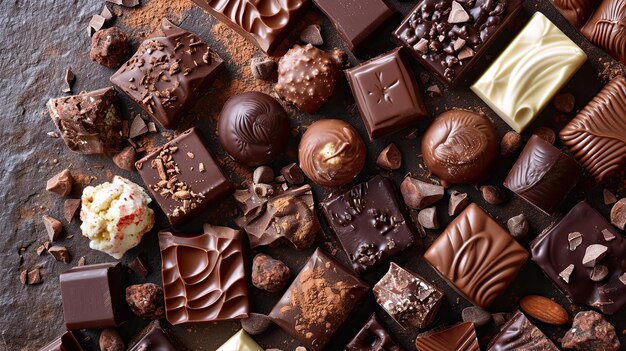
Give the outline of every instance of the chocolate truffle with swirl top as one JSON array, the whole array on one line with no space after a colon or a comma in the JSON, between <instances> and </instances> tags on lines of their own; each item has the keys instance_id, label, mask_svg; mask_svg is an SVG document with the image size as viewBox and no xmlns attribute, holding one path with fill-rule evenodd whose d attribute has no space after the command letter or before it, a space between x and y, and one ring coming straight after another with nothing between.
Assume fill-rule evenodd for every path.
<instances>
[{"instance_id":1,"label":"chocolate truffle with swirl top","mask_svg":"<svg viewBox=\"0 0 626 351\"><path fill-rule=\"evenodd\" d=\"M493 124L488 118L469 111L459 110L451 110L442 114L433 121L423 136L421 148L423 155L424 162L430 171L442 180L443 185L476 183L484 179L499 154L499 143L496 130Z\"/></svg>"},{"instance_id":2,"label":"chocolate truffle with swirl top","mask_svg":"<svg viewBox=\"0 0 626 351\"><path fill-rule=\"evenodd\" d=\"M306 176L319 185L329 187L337 187L347 184L357 176L364 166L366 154L366 149L362 138L350 124L341 120L333 119L323 119L312 123L302 137L299 146L299 156L300 166Z\"/></svg>"},{"instance_id":3,"label":"chocolate truffle with swirl top","mask_svg":"<svg viewBox=\"0 0 626 351\"><path fill-rule=\"evenodd\" d=\"M279 154L284 151L289 137L289 119L282 105L274 98L266 94L258 92L247 92L231 97L223 107L218 124L218 131L220 143L228 154L236 161L249 166L257 166L270 163Z\"/></svg>"}]
</instances>

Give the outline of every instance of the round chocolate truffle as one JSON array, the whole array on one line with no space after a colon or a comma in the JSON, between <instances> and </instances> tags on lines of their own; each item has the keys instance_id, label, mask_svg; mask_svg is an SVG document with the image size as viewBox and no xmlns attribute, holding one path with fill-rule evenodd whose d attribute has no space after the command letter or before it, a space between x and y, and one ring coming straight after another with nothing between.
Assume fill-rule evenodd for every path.
<instances>
[{"instance_id":1,"label":"round chocolate truffle","mask_svg":"<svg viewBox=\"0 0 626 351\"><path fill-rule=\"evenodd\" d=\"M128 40L124 32L116 27L110 27L112 28L103 29L95 32L92 38L90 57L93 61L103 66L110 68L119 68L129 57L129 49Z\"/></svg>"},{"instance_id":2,"label":"round chocolate truffle","mask_svg":"<svg viewBox=\"0 0 626 351\"><path fill-rule=\"evenodd\" d=\"M341 120L331 119L323 119L313 123L303 135L299 145L299 155L300 167L307 177L320 186L337 187L348 183L356 177L365 165L366 149L362 138L351 125Z\"/></svg>"},{"instance_id":3,"label":"round chocolate truffle","mask_svg":"<svg viewBox=\"0 0 626 351\"><path fill-rule=\"evenodd\" d=\"M266 94L258 92L246 92L232 97L227 101L222 110L218 124L219 139L222 146L233 159L248 166L256 166L268 164L279 154L284 151L290 134L289 119L283 107L277 100Z\"/></svg>"},{"instance_id":4,"label":"round chocolate truffle","mask_svg":"<svg viewBox=\"0 0 626 351\"><path fill-rule=\"evenodd\" d=\"M425 165L430 171L441 179L444 185L475 183L484 179L499 154L499 143L496 130L493 124L488 118L472 112L461 110L451 110L442 114L433 121L423 136L421 148Z\"/></svg>"}]
</instances>

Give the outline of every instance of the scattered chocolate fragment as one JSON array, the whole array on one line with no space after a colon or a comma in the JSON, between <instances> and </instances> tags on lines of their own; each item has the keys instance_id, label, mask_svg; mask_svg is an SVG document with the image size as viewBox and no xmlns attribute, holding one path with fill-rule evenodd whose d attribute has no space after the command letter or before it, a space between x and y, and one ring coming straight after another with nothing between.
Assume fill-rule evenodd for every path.
<instances>
[{"instance_id":1,"label":"scattered chocolate fragment","mask_svg":"<svg viewBox=\"0 0 626 351\"><path fill-rule=\"evenodd\" d=\"M274 179L274 172L271 167L267 166L258 166L254 171L252 176L253 184L266 184L271 183Z\"/></svg>"},{"instance_id":2,"label":"scattered chocolate fragment","mask_svg":"<svg viewBox=\"0 0 626 351\"><path fill-rule=\"evenodd\" d=\"M125 291L125 298L128 305L134 314L141 318L154 320L163 318L165 313L163 289L158 285L151 283L129 285Z\"/></svg>"},{"instance_id":3,"label":"scattered chocolate fragment","mask_svg":"<svg viewBox=\"0 0 626 351\"><path fill-rule=\"evenodd\" d=\"M448 17L448 23L456 24L463 23L469 21L470 17L468 13L465 10L462 5L455 1L452 1L451 8L451 10Z\"/></svg>"},{"instance_id":4,"label":"scattered chocolate fragment","mask_svg":"<svg viewBox=\"0 0 626 351\"><path fill-rule=\"evenodd\" d=\"M534 130L532 134L536 135L547 142L553 145L556 139L556 135L554 131L551 128L547 127L539 127Z\"/></svg>"},{"instance_id":5,"label":"scattered chocolate fragment","mask_svg":"<svg viewBox=\"0 0 626 351\"><path fill-rule=\"evenodd\" d=\"M609 205L611 205L617 202L618 200L616 196L610 191L606 189L603 189L603 196L604 204L608 206Z\"/></svg>"},{"instance_id":6,"label":"scattered chocolate fragment","mask_svg":"<svg viewBox=\"0 0 626 351\"><path fill-rule=\"evenodd\" d=\"M241 326L248 334L253 335L257 335L261 334L269 329L272 325L272 321L266 315L257 313L250 313L248 317L241 319Z\"/></svg>"},{"instance_id":7,"label":"scattered chocolate fragment","mask_svg":"<svg viewBox=\"0 0 626 351\"><path fill-rule=\"evenodd\" d=\"M576 267L572 264L569 264L564 270L559 273L559 277L565 281L567 283L569 283L571 275L573 272L575 268Z\"/></svg>"},{"instance_id":8,"label":"scattered chocolate fragment","mask_svg":"<svg viewBox=\"0 0 626 351\"><path fill-rule=\"evenodd\" d=\"M401 184L400 188L402 196L407 206L413 209L422 209L440 200L444 195L444 188L439 185L424 182L411 177L406 177Z\"/></svg>"},{"instance_id":9,"label":"scattered chocolate fragment","mask_svg":"<svg viewBox=\"0 0 626 351\"><path fill-rule=\"evenodd\" d=\"M19 278L22 285L26 285L27 283L28 271L26 270L22 270L20 273L20 274Z\"/></svg>"},{"instance_id":10,"label":"scattered chocolate fragment","mask_svg":"<svg viewBox=\"0 0 626 351\"><path fill-rule=\"evenodd\" d=\"M492 318L497 326L501 326L505 324L509 320L512 318L512 314L510 313L494 313L496 314L492 314Z\"/></svg>"},{"instance_id":11,"label":"scattered chocolate fragment","mask_svg":"<svg viewBox=\"0 0 626 351\"><path fill-rule=\"evenodd\" d=\"M287 182L291 184L298 185L304 183L304 174L301 168L295 163L291 163L281 168L280 172Z\"/></svg>"},{"instance_id":12,"label":"scattered chocolate fragment","mask_svg":"<svg viewBox=\"0 0 626 351\"><path fill-rule=\"evenodd\" d=\"M140 115L136 115L134 118L130 127L129 134L129 138L132 139L148 132L148 129L146 123Z\"/></svg>"},{"instance_id":13,"label":"scattered chocolate fragment","mask_svg":"<svg viewBox=\"0 0 626 351\"><path fill-rule=\"evenodd\" d=\"M400 151L394 143L391 143L381 151L377 158L376 163L378 167L388 170L396 170L400 168L402 161L402 155Z\"/></svg>"},{"instance_id":14,"label":"scattered chocolate fragment","mask_svg":"<svg viewBox=\"0 0 626 351\"><path fill-rule=\"evenodd\" d=\"M487 185L482 187L481 185L480 190L483 197L486 202L492 205L499 205L505 202L507 198L505 193L500 187L492 185Z\"/></svg>"},{"instance_id":15,"label":"scattered chocolate fragment","mask_svg":"<svg viewBox=\"0 0 626 351\"><path fill-rule=\"evenodd\" d=\"M258 254L253 258L252 269L252 284L259 289L271 292L277 292L282 290L289 283L291 276L291 269L281 261L273 258L265 254Z\"/></svg>"},{"instance_id":16,"label":"scattered chocolate fragment","mask_svg":"<svg viewBox=\"0 0 626 351\"><path fill-rule=\"evenodd\" d=\"M54 258L57 262L61 262L67 264L70 262L70 256L69 252L66 247L56 245L49 248L48 251Z\"/></svg>"},{"instance_id":17,"label":"scattered chocolate fragment","mask_svg":"<svg viewBox=\"0 0 626 351\"><path fill-rule=\"evenodd\" d=\"M515 131L508 131L503 137L501 141L500 148L500 152L503 157L509 157L516 153L521 146L522 145L523 139L521 135Z\"/></svg>"},{"instance_id":18,"label":"scattered chocolate fragment","mask_svg":"<svg viewBox=\"0 0 626 351\"><path fill-rule=\"evenodd\" d=\"M450 196L449 204L448 209L448 214L450 217L458 215L461 211L465 209L469 203L469 198L467 193L462 193L456 190L453 190Z\"/></svg>"},{"instance_id":19,"label":"scattered chocolate fragment","mask_svg":"<svg viewBox=\"0 0 626 351\"><path fill-rule=\"evenodd\" d=\"M603 229L601 232L603 236L605 241L611 241L615 239L616 237L614 234L607 229Z\"/></svg>"},{"instance_id":20,"label":"scattered chocolate fragment","mask_svg":"<svg viewBox=\"0 0 626 351\"><path fill-rule=\"evenodd\" d=\"M124 148L121 152L115 155L112 159L115 165L120 168L128 171L132 171L136 170L135 165L136 160L137 156L134 147L130 146Z\"/></svg>"},{"instance_id":21,"label":"scattered chocolate fragment","mask_svg":"<svg viewBox=\"0 0 626 351\"><path fill-rule=\"evenodd\" d=\"M573 232L568 234L569 250L571 251L575 251L578 247L578 246L582 244L583 238L581 233L579 232Z\"/></svg>"},{"instance_id":22,"label":"scattered chocolate fragment","mask_svg":"<svg viewBox=\"0 0 626 351\"><path fill-rule=\"evenodd\" d=\"M593 269L590 278L592 281L597 282L601 281L606 278L609 272L608 268L606 266L602 265L597 265L593 267Z\"/></svg>"},{"instance_id":23,"label":"scattered chocolate fragment","mask_svg":"<svg viewBox=\"0 0 626 351\"><path fill-rule=\"evenodd\" d=\"M106 21L110 21L114 16L112 12L111 12L109 8L105 3L100 14L101 16L105 18Z\"/></svg>"},{"instance_id":24,"label":"scattered chocolate fragment","mask_svg":"<svg viewBox=\"0 0 626 351\"><path fill-rule=\"evenodd\" d=\"M141 277L145 277L148 275L148 271L141 259L139 257L135 257L128 265L129 268L136 274Z\"/></svg>"},{"instance_id":25,"label":"scattered chocolate fragment","mask_svg":"<svg viewBox=\"0 0 626 351\"><path fill-rule=\"evenodd\" d=\"M111 328L105 328L101 333L99 339L99 345L101 351L125 351L125 346L123 340L119 334L115 329Z\"/></svg>"},{"instance_id":26,"label":"scattered chocolate fragment","mask_svg":"<svg viewBox=\"0 0 626 351\"><path fill-rule=\"evenodd\" d=\"M614 328L600 313L593 311L584 311L578 313L574 318L572 328L567 331L561 342L562 347L567 349L584 350L620 351L620 343Z\"/></svg>"},{"instance_id":27,"label":"scattered chocolate fragment","mask_svg":"<svg viewBox=\"0 0 626 351\"><path fill-rule=\"evenodd\" d=\"M36 252L38 256L40 256L47 250L45 246L43 245L41 245L37 247Z\"/></svg>"},{"instance_id":28,"label":"scattered chocolate fragment","mask_svg":"<svg viewBox=\"0 0 626 351\"><path fill-rule=\"evenodd\" d=\"M525 215L522 213L518 215L510 218L507 222L507 226L510 234L516 239L520 239L526 236L529 230L529 225Z\"/></svg>"},{"instance_id":29,"label":"scattered chocolate fragment","mask_svg":"<svg viewBox=\"0 0 626 351\"><path fill-rule=\"evenodd\" d=\"M81 206L81 199L68 199L64 201L64 212L63 210L64 215L63 216L67 223L71 223L72 219L75 217L78 210Z\"/></svg>"},{"instance_id":30,"label":"scattered chocolate fragment","mask_svg":"<svg viewBox=\"0 0 626 351\"><path fill-rule=\"evenodd\" d=\"M575 106L575 96L570 93L560 93L556 94L552 102L557 111L564 113L569 113L573 111Z\"/></svg>"},{"instance_id":31,"label":"scattered chocolate fragment","mask_svg":"<svg viewBox=\"0 0 626 351\"><path fill-rule=\"evenodd\" d=\"M105 17L102 16L98 14L94 15L93 15L88 25L88 32L89 36L95 35L94 34L94 33L102 29L106 21Z\"/></svg>"},{"instance_id":32,"label":"scattered chocolate fragment","mask_svg":"<svg viewBox=\"0 0 626 351\"><path fill-rule=\"evenodd\" d=\"M482 327L488 323L492 320L492 316L489 312L482 308L476 306L473 306L462 309L462 320L465 322L471 322L477 327Z\"/></svg>"},{"instance_id":33,"label":"scattered chocolate fragment","mask_svg":"<svg viewBox=\"0 0 626 351\"><path fill-rule=\"evenodd\" d=\"M618 228L622 230L626 230L626 198L622 198L617 202L613 205L610 214L611 223Z\"/></svg>"},{"instance_id":34,"label":"scattered chocolate fragment","mask_svg":"<svg viewBox=\"0 0 626 351\"><path fill-rule=\"evenodd\" d=\"M276 68L276 62L270 58L253 58L250 62L250 66L252 74L255 79L266 80L270 78L274 72Z\"/></svg>"},{"instance_id":35,"label":"scattered chocolate fragment","mask_svg":"<svg viewBox=\"0 0 626 351\"><path fill-rule=\"evenodd\" d=\"M71 192L72 188L73 179L71 174L68 169L64 169L64 170L54 176L47 181L46 188L47 191L54 193L60 196L67 196Z\"/></svg>"},{"instance_id":36,"label":"scattered chocolate fragment","mask_svg":"<svg viewBox=\"0 0 626 351\"><path fill-rule=\"evenodd\" d=\"M91 60L107 68L119 68L129 57L129 48L128 39L125 33L117 27L106 28L108 29L97 30L92 37L90 56Z\"/></svg>"},{"instance_id":37,"label":"scattered chocolate fragment","mask_svg":"<svg viewBox=\"0 0 626 351\"><path fill-rule=\"evenodd\" d=\"M436 207L432 207L421 210L418 215L418 221L424 228L429 229L439 229L439 223L438 223Z\"/></svg>"},{"instance_id":38,"label":"scattered chocolate fragment","mask_svg":"<svg viewBox=\"0 0 626 351\"><path fill-rule=\"evenodd\" d=\"M438 85L434 84L432 85L430 85L426 90L427 94L431 97L438 97L442 96L442 92Z\"/></svg>"},{"instance_id":39,"label":"scattered chocolate fragment","mask_svg":"<svg viewBox=\"0 0 626 351\"><path fill-rule=\"evenodd\" d=\"M596 264L606 256L609 247L599 244L592 244L587 247L585 254L582 260L582 264L587 267L591 268L596 266Z\"/></svg>"},{"instance_id":40,"label":"scattered chocolate fragment","mask_svg":"<svg viewBox=\"0 0 626 351\"><path fill-rule=\"evenodd\" d=\"M317 46L323 45L324 42L321 33L321 26L317 24L313 24L308 26L301 32L300 36L300 40L306 44L311 44Z\"/></svg>"},{"instance_id":41,"label":"scattered chocolate fragment","mask_svg":"<svg viewBox=\"0 0 626 351\"><path fill-rule=\"evenodd\" d=\"M70 67L69 66L66 70L64 77L64 86L62 90L62 91L66 93L70 93L72 88L72 86L75 80L75 76Z\"/></svg>"},{"instance_id":42,"label":"scattered chocolate fragment","mask_svg":"<svg viewBox=\"0 0 626 351\"><path fill-rule=\"evenodd\" d=\"M107 2L126 7L134 7L139 5L139 0L104 0Z\"/></svg>"},{"instance_id":43,"label":"scattered chocolate fragment","mask_svg":"<svg viewBox=\"0 0 626 351\"><path fill-rule=\"evenodd\" d=\"M84 256L81 256L78 261L77 264L77 266L84 266L86 264L86 260Z\"/></svg>"},{"instance_id":44,"label":"scattered chocolate fragment","mask_svg":"<svg viewBox=\"0 0 626 351\"><path fill-rule=\"evenodd\" d=\"M43 221L48 235L50 239L50 241L56 241L56 240L59 236L63 228L62 223L56 219L48 215L41 216Z\"/></svg>"},{"instance_id":45,"label":"scattered chocolate fragment","mask_svg":"<svg viewBox=\"0 0 626 351\"><path fill-rule=\"evenodd\" d=\"M27 283L28 285L32 285L39 284L43 282L41 275L40 269L39 268L35 268L33 269L28 271L27 276Z\"/></svg>"}]
</instances>

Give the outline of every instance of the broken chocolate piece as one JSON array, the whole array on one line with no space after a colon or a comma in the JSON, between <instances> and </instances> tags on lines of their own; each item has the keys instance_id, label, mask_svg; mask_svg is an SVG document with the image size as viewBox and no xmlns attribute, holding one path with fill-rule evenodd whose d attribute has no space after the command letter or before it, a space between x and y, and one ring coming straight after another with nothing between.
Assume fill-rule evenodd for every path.
<instances>
[{"instance_id":1,"label":"broken chocolate piece","mask_svg":"<svg viewBox=\"0 0 626 351\"><path fill-rule=\"evenodd\" d=\"M470 18L469 14L466 12L462 5L455 1L452 1L451 10L448 17L448 23L454 24L467 22Z\"/></svg>"},{"instance_id":2,"label":"broken chocolate piece","mask_svg":"<svg viewBox=\"0 0 626 351\"><path fill-rule=\"evenodd\" d=\"M593 311L584 311L578 313L574 318L572 328L568 330L561 341L563 348L579 350L591 350L614 351L620 350L620 343L617 337L615 329L600 313Z\"/></svg>"},{"instance_id":3,"label":"broken chocolate piece","mask_svg":"<svg viewBox=\"0 0 626 351\"><path fill-rule=\"evenodd\" d=\"M527 219L523 213L509 219L507 222L507 226L509 231L511 235L517 239L522 238L526 236L529 230L529 225Z\"/></svg>"},{"instance_id":4,"label":"broken chocolate piece","mask_svg":"<svg viewBox=\"0 0 626 351\"><path fill-rule=\"evenodd\" d=\"M73 179L71 174L68 169L64 169L64 170L54 176L47 181L46 188L47 191L54 193L60 196L67 196L71 192L72 188Z\"/></svg>"},{"instance_id":5,"label":"broken chocolate piece","mask_svg":"<svg viewBox=\"0 0 626 351\"><path fill-rule=\"evenodd\" d=\"M321 26L317 24L313 24L308 26L301 32L300 37L301 41L307 44L311 44L317 46L323 45L324 41L321 35Z\"/></svg>"},{"instance_id":6,"label":"broken chocolate piece","mask_svg":"<svg viewBox=\"0 0 626 351\"><path fill-rule=\"evenodd\" d=\"M580 232L573 232L569 234L568 233L569 250L571 251L575 251L579 245L581 245L583 240L582 235Z\"/></svg>"},{"instance_id":7,"label":"broken chocolate piece","mask_svg":"<svg viewBox=\"0 0 626 351\"><path fill-rule=\"evenodd\" d=\"M606 241L611 241L615 239L617 237L607 229L603 229L601 232L603 236Z\"/></svg>"},{"instance_id":8,"label":"broken chocolate piece","mask_svg":"<svg viewBox=\"0 0 626 351\"><path fill-rule=\"evenodd\" d=\"M418 221L424 228L429 229L439 229L439 223L438 223L436 207L432 207L421 210L418 215Z\"/></svg>"},{"instance_id":9,"label":"broken chocolate piece","mask_svg":"<svg viewBox=\"0 0 626 351\"><path fill-rule=\"evenodd\" d=\"M569 266L565 268L562 272L559 273L559 277L560 277L568 284L572 273L575 268L576 267L572 264L569 265Z\"/></svg>"},{"instance_id":10,"label":"broken chocolate piece","mask_svg":"<svg viewBox=\"0 0 626 351\"><path fill-rule=\"evenodd\" d=\"M66 264L70 262L70 257L69 252L66 247L62 246L58 246L56 245L49 248L48 251L55 259L58 262L66 263Z\"/></svg>"},{"instance_id":11,"label":"broken chocolate piece","mask_svg":"<svg viewBox=\"0 0 626 351\"><path fill-rule=\"evenodd\" d=\"M608 206L609 205L611 205L617 202L618 200L616 196L610 191L606 189L603 189L603 194L604 204Z\"/></svg>"},{"instance_id":12,"label":"broken chocolate piece","mask_svg":"<svg viewBox=\"0 0 626 351\"><path fill-rule=\"evenodd\" d=\"M295 163L291 163L281 168L280 172L287 182L291 184L298 185L302 184L304 181L304 175L302 169Z\"/></svg>"},{"instance_id":13,"label":"broken chocolate piece","mask_svg":"<svg viewBox=\"0 0 626 351\"><path fill-rule=\"evenodd\" d=\"M39 284L43 282L41 275L40 268L35 268L33 269L28 271L27 274L27 283L28 285L32 285Z\"/></svg>"},{"instance_id":14,"label":"broken chocolate piece","mask_svg":"<svg viewBox=\"0 0 626 351\"><path fill-rule=\"evenodd\" d=\"M622 198L617 202L612 207L610 215L611 223L618 228L622 230L626 230L626 198Z\"/></svg>"},{"instance_id":15,"label":"broken chocolate piece","mask_svg":"<svg viewBox=\"0 0 626 351\"><path fill-rule=\"evenodd\" d=\"M269 58L253 58L250 63L250 66L252 74L255 79L266 80L270 78L274 72L276 68L276 62Z\"/></svg>"},{"instance_id":16,"label":"broken chocolate piece","mask_svg":"<svg viewBox=\"0 0 626 351\"><path fill-rule=\"evenodd\" d=\"M291 276L291 271L289 267L285 265L282 261L274 259L267 255L263 254L258 254L253 258L252 269L252 284L259 289L265 290L269 292L277 292L282 290L289 283Z\"/></svg>"},{"instance_id":17,"label":"broken chocolate piece","mask_svg":"<svg viewBox=\"0 0 626 351\"><path fill-rule=\"evenodd\" d=\"M66 93L70 93L72 88L72 86L75 80L75 76L71 69L71 65L67 67L64 77L64 86L62 90L62 91Z\"/></svg>"},{"instance_id":18,"label":"broken chocolate piece","mask_svg":"<svg viewBox=\"0 0 626 351\"><path fill-rule=\"evenodd\" d=\"M448 215L452 217L458 215L469 203L469 199L467 193L461 193L455 190L453 190L450 196L448 211Z\"/></svg>"},{"instance_id":19,"label":"broken chocolate piece","mask_svg":"<svg viewBox=\"0 0 626 351\"><path fill-rule=\"evenodd\" d=\"M56 241L56 240L59 236L63 228L61 222L54 218L48 215L44 215L42 218L48 235L50 239L50 241Z\"/></svg>"},{"instance_id":20,"label":"broken chocolate piece","mask_svg":"<svg viewBox=\"0 0 626 351\"><path fill-rule=\"evenodd\" d=\"M400 151L394 143L391 143L381 151L376 161L377 166L387 170L396 170L400 168L402 161L402 155Z\"/></svg>"},{"instance_id":21,"label":"broken chocolate piece","mask_svg":"<svg viewBox=\"0 0 626 351\"><path fill-rule=\"evenodd\" d=\"M427 183L411 177L406 177L401 184L400 189L404 200L407 206L413 209L422 209L436 202L442 198L444 194L444 190L443 186Z\"/></svg>"},{"instance_id":22,"label":"broken chocolate piece","mask_svg":"<svg viewBox=\"0 0 626 351\"><path fill-rule=\"evenodd\" d=\"M266 184L272 182L274 179L274 172L270 167L266 166L260 166L255 169L253 173L252 178L254 184Z\"/></svg>"},{"instance_id":23,"label":"broken chocolate piece","mask_svg":"<svg viewBox=\"0 0 626 351\"><path fill-rule=\"evenodd\" d=\"M101 333L99 339L99 345L101 351L125 351L125 346L123 340L117 331L113 328L105 328Z\"/></svg>"},{"instance_id":24,"label":"broken chocolate piece","mask_svg":"<svg viewBox=\"0 0 626 351\"><path fill-rule=\"evenodd\" d=\"M64 219L65 219L67 223L71 223L72 219L75 217L78 210L81 206L81 199L67 199L64 203Z\"/></svg>"},{"instance_id":25,"label":"broken chocolate piece","mask_svg":"<svg viewBox=\"0 0 626 351\"><path fill-rule=\"evenodd\" d=\"M129 147L124 148L121 152L114 156L112 160L116 166L122 169L129 171L136 171L135 164L137 157L135 149L131 146L127 146Z\"/></svg>"},{"instance_id":26,"label":"broken chocolate piece","mask_svg":"<svg viewBox=\"0 0 626 351\"><path fill-rule=\"evenodd\" d=\"M155 320L163 318L165 314L164 299L163 289L158 285L151 283L147 283L143 284L137 284L126 287L125 292L125 299L132 312L140 318Z\"/></svg>"},{"instance_id":27,"label":"broken chocolate piece","mask_svg":"<svg viewBox=\"0 0 626 351\"><path fill-rule=\"evenodd\" d=\"M140 115L136 115L131 124L129 132L129 138L132 139L148 132L148 129L146 123Z\"/></svg>"},{"instance_id":28,"label":"broken chocolate piece","mask_svg":"<svg viewBox=\"0 0 626 351\"><path fill-rule=\"evenodd\" d=\"M607 246L602 245L598 244L592 244L587 247L585 254L582 260L582 264L587 267L595 267L598 262L603 259L606 255L608 250Z\"/></svg>"},{"instance_id":29,"label":"broken chocolate piece","mask_svg":"<svg viewBox=\"0 0 626 351\"><path fill-rule=\"evenodd\" d=\"M128 265L129 268L136 274L141 277L145 277L148 275L148 271L142 261L139 257L135 257Z\"/></svg>"},{"instance_id":30,"label":"broken chocolate piece","mask_svg":"<svg viewBox=\"0 0 626 351\"><path fill-rule=\"evenodd\" d=\"M129 58L129 48L128 39L125 33L117 27L112 27L107 29L97 30L94 34L91 43L90 59L95 62L107 68L118 68Z\"/></svg>"}]
</instances>

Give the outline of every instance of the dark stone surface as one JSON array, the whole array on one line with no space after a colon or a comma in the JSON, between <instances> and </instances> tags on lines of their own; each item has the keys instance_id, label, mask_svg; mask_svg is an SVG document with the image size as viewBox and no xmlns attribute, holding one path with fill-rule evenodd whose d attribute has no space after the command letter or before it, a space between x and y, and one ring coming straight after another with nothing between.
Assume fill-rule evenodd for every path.
<instances>
[{"instance_id":1,"label":"dark stone surface","mask_svg":"<svg viewBox=\"0 0 626 351\"><path fill-rule=\"evenodd\" d=\"M109 86L108 77L114 72L89 61L90 40L85 31L91 15L101 12L103 1L51 0L0 0L0 75L3 85L0 97L3 109L0 119L0 177L2 181L0 221L4 226L0 246L0 314L0 350L36 350L63 333L62 307L58 286L58 274L77 264L80 256L85 256L88 264L114 261L108 255L88 249L88 240L81 236L78 220L67 226L58 243L69 248L72 259L69 265L58 263L50 255L37 256L35 250L47 237L41 218L45 213L62 219L63 200L45 191L45 180L65 168L70 168L77 181L71 195L75 198L79 196L89 177L95 176L94 185L106 181L116 173L142 185L139 175L115 168L108 156L84 156L70 152L60 140L45 135L55 129L45 109L48 98L65 95L61 92L65 68L70 64L77 77L73 91L90 90ZM467 78L472 82L536 10L541 10L582 47L591 57L572 81L584 82L577 88L569 85L562 90L576 95L576 109L580 109L607 82L607 78L598 78L605 61L617 67L616 62L587 42L545 1L529 0L509 31L497 40L481 64L474 68ZM602 189L586 174L555 216L548 217L513 194L504 206L488 206L473 186L454 186L505 225L507 219L522 212L528 217L531 229L524 245L581 199L586 199L604 215L608 217L609 208L602 203ZM470 304L447 286L420 256L441 231L430 231L422 243L394 260L445 289L447 296L435 322L453 324L461 320L461 310ZM495 301L489 311L496 312L515 310L519 296L536 293L554 297L574 315L578 310L555 288L534 263L528 262L506 293ZM407 130L369 143L366 168L353 183L362 182L380 170L375 166L376 155L392 140L404 155L402 169L390 173L398 185L408 171L424 176L426 172L420 165L419 138L412 140L404 138L411 130ZM240 328L238 321L167 327L189 350L213 350ZM444 91L442 97L425 99L432 116L415 126L422 132L435 115L453 107L484 111L495 123L500 137L508 130L505 124L470 91L466 80L452 91ZM346 82L338 86L335 96L314 115L306 115L289 108L293 126L306 125L324 116L349 120L366 140L367 136ZM353 337L374 310L381 317L381 321L407 349L413 349L413 342L418 330L402 330L376 304L370 293L347 327L333 340L332 349L339 349ZM225 155L215 137L215 117L225 100L221 91L210 89L189 114L180 129L197 124L209 141L210 147L222 160ZM212 26L217 22L199 9L194 7L182 21L182 27L196 33L220 53L227 63L227 69L218 76L222 88L238 77L228 48L215 41ZM127 253L121 262L128 263L138 255L143 258L150 272L146 278L132 277L132 283L161 282L157 230L167 226L162 211L157 211L157 227L143 239L141 245ZM283 247L260 250L284 261L296 274L315 248L304 251ZM315 22L321 23L325 50L336 46L345 47L328 21L318 10L311 9L299 28ZM362 60L393 48L388 36L401 19L398 14L391 24L376 33L371 46L358 58ZM290 350L299 345L278 328L274 327L256 338L262 346ZM537 126L550 126L557 132L573 115L557 120L559 113L550 105L524 134L526 140ZM254 312L268 313L280 296L254 289ZM42 265L43 284L23 287L19 281L20 270ZM501 184L514 161L515 157L499 161L496 170L484 184ZM297 137L290 139L288 151L273 164L275 171L295 160ZM126 342L147 323L134 318L119 329ZM626 345L626 318L621 314L607 318L615 325L622 342ZM78 333L80 341L91 350L97 350L98 331ZM212 212L212 217L231 217L236 204L231 199ZM483 347L498 329L493 326L478 329L479 338ZM388 270L385 265L363 277L372 286ZM140 30L122 26L130 37L132 49L137 49ZM552 328L542 324L540 328L554 340L565 333L565 329ZM390 4L406 13L415 2L394 1ZM314 187L317 200L325 198L330 190ZM623 197L622 180L609 188ZM141 110L124 97L123 104L137 113ZM447 200L437 203L441 214L447 213ZM334 240L328 234L318 240L318 245ZM416 75L424 70L412 60L411 65ZM225 170L232 175L237 168L229 161ZM162 137L153 135L157 146L165 141ZM451 219L441 215L442 229ZM338 259L347 264L346 256L339 252ZM237 174L232 180L239 183L244 178ZM435 82L420 84L421 91ZM352 65L361 61L350 55ZM20 247L27 248L20 258Z\"/></svg>"}]
</instances>

